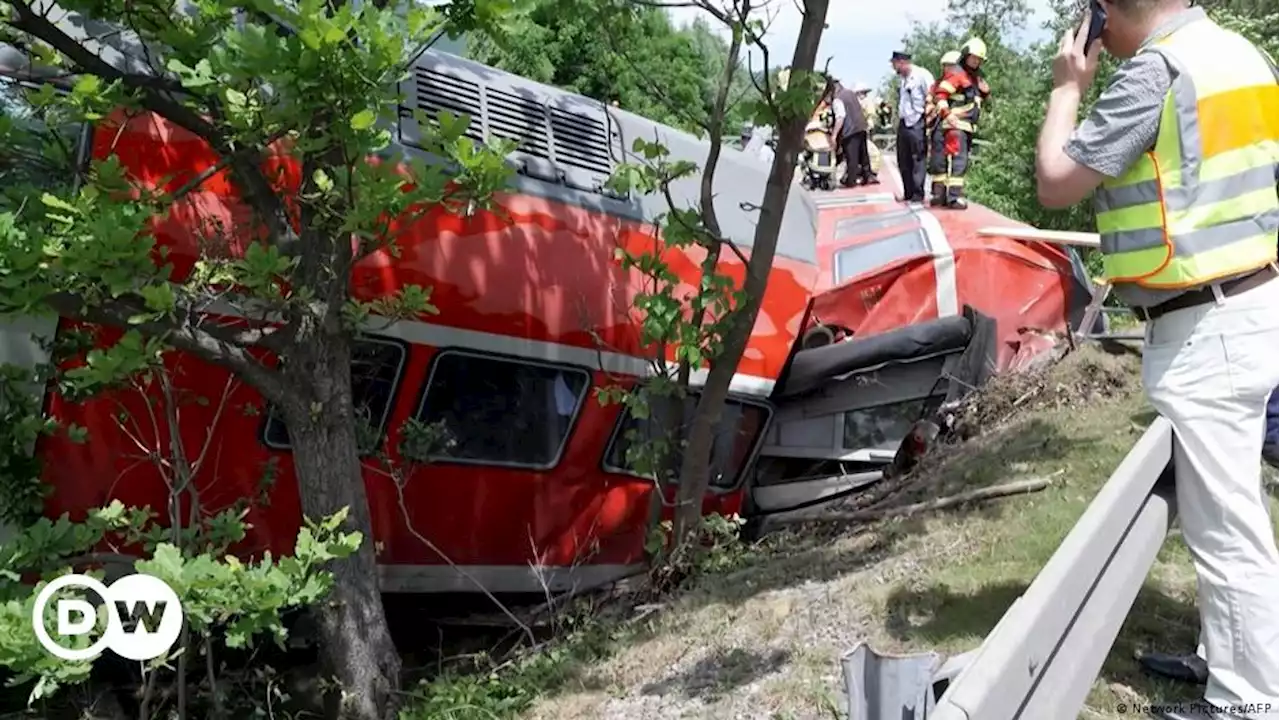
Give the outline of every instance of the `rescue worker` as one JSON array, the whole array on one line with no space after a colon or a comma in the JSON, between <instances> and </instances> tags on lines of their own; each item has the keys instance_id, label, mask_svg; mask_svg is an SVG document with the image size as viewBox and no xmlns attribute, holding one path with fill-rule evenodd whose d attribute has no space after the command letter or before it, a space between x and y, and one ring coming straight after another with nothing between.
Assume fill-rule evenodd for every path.
<instances>
[{"instance_id":1,"label":"rescue worker","mask_svg":"<svg viewBox=\"0 0 1280 720\"><path fill-rule=\"evenodd\" d=\"M937 117L937 104L935 99L936 91L942 79L955 70L959 63L960 55L959 51L953 50L943 54L940 59L941 74L937 77L941 78L931 86L926 102L926 119L928 127L932 127Z\"/></svg>"},{"instance_id":2,"label":"rescue worker","mask_svg":"<svg viewBox=\"0 0 1280 720\"><path fill-rule=\"evenodd\" d=\"M860 84L854 89L860 104L863 109L864 115L868 122L869 130L874 126L873 118L875 117L879 102L879 98L872 94L871 89L864 85Z\"/></svg>"},{"instance_id":3,"label":"rescue worker","mask_svg":"<svg viewBox=\"0 0 1280 720\"><path fill-rule=\"evenodd\" d=\"M871 184L877 184L882 162L880 151L871 137L876 129L876 113L881 101L868 86L858 84L856 91L868 125L867 140L867 149L871 173L873 179Z\"/></svg>"},{"instance_id":4,"label":"rescue worker","mask_svg":"<svg viewBox=\"0 0 1280 720\"><path fill-rule=\"evenodd\" d=\"M832 144L839 147L846 164L846 172L840 183L846 187L865 184L875 184L879 182L871 170L870 157L867 145L868 139L868 124L855 90L845 86L837 79L833 81L833 93L831 102L834 118L832 133Z\"/></svg>"},{"instance_id":5,"label":"rescue worker","mask_svg":"<svg viewBox=\"0 0 1280 720\"><path fill-rule=\"evenodd\" d=\"M941 130L941 152L933 152L930 159L931 187L931 205L962 209L967 207L964 188L964 178L970 164L970 155L973 137L979 120L982 103L991 92L980 70L988 52L981 38L974 37L965 42L959 50L959 62L951 67L937 84L932 97L937 109L937 122Z\"/></svg>"},{"instance_id":6,"label":"rescue worker","mask_svg":"<svg viewBox=\"0 0 1280 720\"><path fill-rule=\"evenodd\" d=\"M943 54L940 59L941 73L938 81L930 87L926 105L926 130L929 143L928 168L931 186L931 204L937 205L940 184L944 186L949 167L944 148L944 134L938 120L938 106L936 98L941 81L954 71L959 66L960 54L958 50L952 50Z\"/></svg>"},{"instance_id":7,"label":"rescue worker","mask_svg":"<svg viewBox=\"0 0 1280 720\"><path fill-rule=\"evenodd\" d=\"M877 119L881 130L886 131L891 127L892 119L892 109L887 100L882 98L880 101L876 111Z\"/></svg>"},{"instance_id":8,"label":"rescue worker","mask_svg":"<svg viewBox=\"0 0 1280 720\"><path fill-rule=\"evenodd\" d=\"M1167 720L1198 718L1277 718L1280 701L1280 557L1261 480L1259 457L1267 399L1280 381L1280 313L1276 313L1278 219L1277 102L1280 92L1274 60L1237 33L1221 27L1184 0L1097 0L1106 16L1100 45L1123 61L1085 120L1073 130L1081 101L1094 81L1100 49L1087 45L1091 17L1063 37L1052 67L1053 85L1037 147L1036 174L1040 202L1048 208L1068 208L1093 193L1105 273L1117 296L1146 322L1141 374L1148 401L1173 427L1173 455L1178 521L1196 570L1206 677L1203 702L1182 710L1156 712Z\"/></svg>"}]
</instances>

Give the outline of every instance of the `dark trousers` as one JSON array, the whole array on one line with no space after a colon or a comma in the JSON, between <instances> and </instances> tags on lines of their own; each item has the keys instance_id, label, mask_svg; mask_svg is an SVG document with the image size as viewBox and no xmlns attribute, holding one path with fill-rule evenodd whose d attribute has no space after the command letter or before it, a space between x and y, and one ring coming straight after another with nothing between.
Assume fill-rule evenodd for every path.
<instances>
[{"instance_id":1,"label":"dark trousers","mask_svg":"<svg viewBox=\"0 0 1280 720\"><path fill-rule=\"evenodd\" d=\"M935 196L945 195L949 198L954 199L964 195L964 178L970 163L971 134L962 130L943 127L940 121L934 124L931 130L928 168Z\"/></svg>"},{"instance_id":2,"label":"dark trousers","mask_svg":"<svg viewBox=\"0 0 1280 720\"><path fill-rule=\"evenodd\" d=\"M898 167L903 181L905 198L910 201L923 201L926 172L925 160L926 150L924 122L923 118L911 126L900 121L897 131L896 148Z\"/></svg>"},{"instance_id":3,"label":"dark trousers","mask_svg":"<svg viewBox=\"0 0 1280 720\"><path fill-rule=\"evenodd\" d=\"M927 164L928 173L935 182L939 181L937 176L949 174L949 163L946 157L944 141L944 131L940 121L935 121L928 131L929 146Z\"/></svg>"},{"instance_id":4,"label":"dark trousers","mask_svg":"<svg viewBox=\"0 0 1280 720\"><path fill-rule=\"evenodd\" d=\"M846 162L846 172L842 182L845 186L851 186L860 180L867 181L875 178L871 168L870 157L867 145L867 131L851 133L841 139L841 150Z\"/></svg>"}]
</instances>

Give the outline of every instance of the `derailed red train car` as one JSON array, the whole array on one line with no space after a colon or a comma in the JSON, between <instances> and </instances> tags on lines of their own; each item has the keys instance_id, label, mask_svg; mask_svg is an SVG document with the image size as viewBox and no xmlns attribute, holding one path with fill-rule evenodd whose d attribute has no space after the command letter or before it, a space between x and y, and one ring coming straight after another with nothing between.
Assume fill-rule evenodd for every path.
<instances>
[{"instance_id":1,"label":"derailed red train car","mask_svg":"<svg viewBox=\"0 0 1280 720\"><path fill-rule=\"evenodd\" d=\"M765 437L747 510L761 516L807 510L819 502L851 493L880 479L879 469L892 461L917 420L931 419L993 374L1012 370L1053 345L1045 333L1065 333L1080 324L1092 290L1081 259L1073 249L1046 243L1028 243L984 231L993 228L1026 228L976 204L960 211L902 203L880 188L866 187L814 196L819 209L818 257L821 272L807 319L802 344L774 391L775 419ZM892 166L884 168L881 188L892 188L896 180Z\"/></svg>"},{"instance_id":2,"label":"derailed red train car","mask_svg":"<svg viewBox=\"0 0 1280 720\"><path fill-rule=\"evenodd\" d=\"M592 389L650 372L632 303L642 278L621 269L613 250L656 248L651 220L668 207L658 198L614 195L603 183L638 137L662 139L676 158L704 162L706 142L625 112L440 52L421 56L405 89L412 107L470 114L472 138L502 137L518 141L518 176L495 212L464 219L433 212L402 231L398 255L375 253L353 271L356 294L369 300L411 283L431 287L440 314L376 329L361 339L352 376L357 398L390 446L409 417L442 423L456 444L405 482L402 497L393 482L367 463L365 476L384 591L396 592L497 592L545 592L608 582L638 567L651 518L653 482L626 468L626 429L644 424L598 402ZM713 455L714 477L704 510L765 515L815 503L872 478L902 440L912 420L1006 366L1018 324L1058 331L1082 308L1081 279L1068 253L975 235L973 223L989 224L979 207L959 214L908 207L880 194L854 191L811 197L796 186L791 193L763 307L734 382ZM199 483L202 505L211 510L259 493L265 467L277 476L267 503L247 517L254 529L241 552L288 552L301 520L287 432L254 391L194 358L175 354L171 374L182 388L213 402L184 406L181 433L186 446L213 448ZM78 514L116 498L129 504L163 506L168 491L116 420L120 402L137 417L146 415L140 399L124 395L77 404L47 395L47 412L91 430L87 445L49 438L38 447L54 490L45 512ZM217 161L200 141L154 117L141 115L117 126L105 122L88 135L95 158L114 152L139 183L180 183ZM743 206L759 202L769 169L757 159L731 150L721 154L716 191L721 227L749 255L755 216ZM156 232L178 264L192 261L200 224L239 212L228 187L214 177ZM0 324L0 360L38 361L31 322ZM697 282L699 255L668 251L665 258L684 282ZM395 128L401 153L415 154L419 130L407 111ZM726 252L720 270L740 279L745 268ZM675 188L679 200L695 202L697 182ZM862 481L849 475L850 468L871 470ZM448 562L416 536L428 537Z\"/></svg>"},{"instance_id":3,"label":"derailed red train car","mask_svg":"<svg viewBox=\"0 0 1280 720\"><path fill-rule=\"evenodd\" d=\"M405 89L410 104L432 115L443 109L472 116L471 138L504 137L519 143L515 184L498 198L499 210L465 218L434 212L401 229L398 254L379 252L356 266L352 284L361 300L385 296L410 283L432 288L438 315L378 327L360 339L353 375L356 399L392 448L399 427L409 418L442 423L454 444L403 483L403 501L393 482L367 463L365 476L384 591L455 591L538 592L606 582L642 563L654 485L626 465L627 428L641 422L599 402L592 388L633 381L651 371L650 354L640 343L634 300L644 278L623 270L614 252L620 245L634 252L662 248L651 222L668 209L664 199L615 194L604 183L637 138L662 140L676 159L704 162L706 142L625 112L443 53L427 52L418 59ZM207 400L183 407L180 432L187 448L212 448L198 482L202 507L211 512L259 492L265 467L276 468L268 503L250 511L251 534L239 552L289 552L301 520L287 432L254 390L191 356L173 355L172 381L189 396ZM802 192L792 192L762 309L732 388L713 456L714 476L707 511L738 512L744 484L772 410L767 399L795 343L817 274L814 207ZM78 404L49 394L47 412L89 430L90 442L80 445L61 437L44 439L37 449L54 490L45 512L75 516L117 498L130 505L164 507L168 491L152 464L141 460L132 434L116 420L122 407L134 417L146 418L145 404L137 394L121 393ZM145 186L179 185L218 161L204 142L153 115L103 122L91 132L93 157L117 156L134 180ZM215 176L187 198L155 232L178 269L195 261L200 226L212 219L231 227L240 208L228 183ZM724 231L748 256L755 220L744 204L759 202L770 167L732 150L721 156L716 199ZM701 254L665 249L665 261L691 287L698 282ZM396 128L399 151L413 156L421 130L406 111ZM29 339L10 326L6 355L37 357ZM746 267L726 252L719 270L741 280ZM678 200L696 204L698 180L674 188ZM424 535L448 560L416 536Z\"/></svg>"}]
</instances>

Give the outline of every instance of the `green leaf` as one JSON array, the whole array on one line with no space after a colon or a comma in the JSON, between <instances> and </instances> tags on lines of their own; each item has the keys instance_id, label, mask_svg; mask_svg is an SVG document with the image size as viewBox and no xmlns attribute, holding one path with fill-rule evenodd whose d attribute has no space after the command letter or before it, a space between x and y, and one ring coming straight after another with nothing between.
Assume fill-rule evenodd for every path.
<instances>
[{"instance_id":1,"label":"green leaf","mask_svg":"<svg viewBox=\"0 0 1280 720\"><path fill-rule=\"evenodd\" d=\"M351 127L356 131L366 130L376 124L377 116L376 112L370 109L365 109L354 115L351 120Z\"/></svg>"}]
</instances>

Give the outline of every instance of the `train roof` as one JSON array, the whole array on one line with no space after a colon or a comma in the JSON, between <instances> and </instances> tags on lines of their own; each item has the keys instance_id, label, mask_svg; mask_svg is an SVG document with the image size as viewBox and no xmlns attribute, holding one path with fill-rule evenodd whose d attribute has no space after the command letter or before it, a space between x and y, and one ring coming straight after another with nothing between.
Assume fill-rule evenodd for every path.
<instances>
[{"instance_id":1,"label":"train roof","mask_svg":"<svg viewBox=\"0 0 1280 720\"><path fill-rule=\"evenodd\" d=\"M411 148L422 132L411 112L417 108L433 118L440 110L468 114L473 119L467 134L474 139L503 138L519 143L513 158L518 168L517 189L526 193L553 197L636 220L649 221L670 209L665 198L655 195L623 197L603 187L608 177L622 162L639 163L644 161L630 150L637 139L664 144L673 159L705 165L710 141L589 98L549 86L447 53L428 49L416 62L404 89L408 105L400 120L400 141ZM725 236L744 250L752 247L758 210L772 166L758 157L726 146L720 154L713 187L718 220ZM783 216L777 255L816 264L817 208L808 193L794 181ZM671 185L672 197L679 207L696 207L699 202L701 177L696 173Z\"/></svg>"},{"instance_id":2,"label":"train roof","mask_svg":"<svg viewBox=\"0 0 1280 720\"><path fill-rule=\"evenodd\" d=\"M705 165L709 141L586 97L548 86L440 50L428 49L415 60L410 78L402 86L408 107L402 107L397 130L401 146L413 147L422 135L411 109L423 109L433 119L440 110L469 114L473 120L467 134L477 140L499 136L519 143L513 158L519 173L514 185L517 192L552 198L622 217L648 222L670 209L660 196L620 196L605 189L604 182L621 162L642 162L630 149L637 138L663 143L673 158ZM720 153L714 186L716 213L725 237L748 251L753 244L756 219L771 167L761 159L727 146ZM151 72L136 36L129 32L97 32L110 26L58 8L52 0L35 0L52 11L54 23L115 67L142 74ZM817 210L809 194L794 181L783 216L777 255L816 265ZM32 66L28 55L0 42L0 73L37 78L51 75L57 69ZM672 197L680 207L698 206L701 176L695 174L672 185Z\"/></svg>"}]
</instances>

